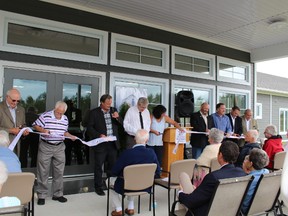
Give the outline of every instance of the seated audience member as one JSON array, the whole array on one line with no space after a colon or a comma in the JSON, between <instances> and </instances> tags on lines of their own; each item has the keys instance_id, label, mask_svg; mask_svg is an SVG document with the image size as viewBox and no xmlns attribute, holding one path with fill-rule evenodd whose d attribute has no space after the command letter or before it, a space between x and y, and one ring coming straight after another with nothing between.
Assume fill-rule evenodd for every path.
<instances>
[{"instance_id":1,"label":"seated audience member","mask_svg":"<svg viewBox=\"0 0 288 216\"><path fill-rule=\"evenodd\" d=\"M243 146L242 150L241 150L236 163L236 166L242 167L242 165L246 155L249 155L250 151L255 148L261 149L260 144L256 142L258 138L259 134L257 130L251 130L247 132L245 136L245 140L246 144Z\"/></svg>"},{"instance_id":2,"label":"seated audience member","mask_svg":"<svg viewBox=\"0 0 288 216\"><path fill-rule=\"evenodd\" d=\"M264 143L263 148L264 152L265 150L269 157L269 163L267 167L269 169L273 169L274 160L275 154L279 152L284 151L282 144L282 137L279 135L277 135L277 127L274 125L271 125L267 126L264 132L264 134L267 139Z\"/></svg>"},{"instance_id":3,"label":"seated audience member","mask_svg":"<svg viewBox=\"0 0 288 216\"><path fill-rule=\"evenodd\" d=\"M193 212L194 216L201 216L206 215L209 207L209 203L215 189L215 187L219 179L223 179L228 178L245 176L247 174L241 168L233 166L239 154L239 149L236 143L229 141L224 141L219 148L219 152L217 157L218 161L221 166L221 168L206 175L203 180L201 184L194 190L189 176L182 173L180 176L180 184L183 190L178 191L179 201L183 204ZM188 211L186 215L187 216L191 215Z\"/></svg>"},{"instance_id":4,"label":"seated audience member","mask_svg":"<svg viewBox=\"0 0 288 216\"><path fill-rule=\"evenodd\" d=\"M3 130L0 130L0 158L5 164L7 168L9 173L16 172L22 172L21 168L21 164L16 154L8 148L8 147L10 143L9 136L7 132Z\"/></svg>"},{"instance_id":5,"label":"seated audience member","mask_svg":"<svg viewBox=\"0 0 288 216\"><path fill-rule=\"evenodd\" d=\"M114 187L115 191L111 191L112 202L112 206L115 210L110 214L113 216L122 215L122 208L120 199L119 194L123 194L124 190L123 191L124 186L123 175L123 171L125 167L131 165L135 164L139 164L156 163L157 167L155 177L160 178L160 167L155 152L150 148L146 148L145 145L149 138L149 134L145 129L141 129L136 132L135 139L136 144L130 149L125 150L119 157L112 169L112 175L118 176L115 182ZM134 197L128 197L127 196L128 201L128 208L125 209L125 213L129 215L134 215ZM151 188L146 189L149 191Z\"/></svg>"},{"instance_id":6,"label":"seated audience member","mask_svg":"<svg viewBox=\"0 0 288 216\"><path fill-rule=\"evenodd\" d=\"M16 197L0 197L0 208L11 207L15 206L19 206L21 204L20 200ZM4 163L5 162L0 161L0 192L1 194L2 187L3 185L6 181L8 177L8 171Z\"/></svg>"},{"instance_id":7,"label":"seated audience member","mask_svg":"<svg viewBox=\"0 0 288 216\"><path fill-rule=\"evenodd\" d=\"M243 164L243 169L247 174L255 176L250 186L246 196L242 205L241 210L244 215L246 215L252 198L258 181L259 181L260 176L263 174L269 173L268 169L263 168L269 163L269 159L267 154L264 150L255 148L251 150L249 155L246 156L244 161Z\"/></svg>"},{"instance_id":8,"label":"seated audience member","mask_svg":"<svg viewBox=\"0 0 288 216\"><path fill-rule=\"evenodd\" d=\"M219 152L219 149L224 135L223 131L220 130L216 128L212 128L209 133L208 140L208 142L211 144L206 146L200 156L197 160L197 165L199 166L203 166L210 167L211 160L216 157Z\"/></svg>"}]
</instances>

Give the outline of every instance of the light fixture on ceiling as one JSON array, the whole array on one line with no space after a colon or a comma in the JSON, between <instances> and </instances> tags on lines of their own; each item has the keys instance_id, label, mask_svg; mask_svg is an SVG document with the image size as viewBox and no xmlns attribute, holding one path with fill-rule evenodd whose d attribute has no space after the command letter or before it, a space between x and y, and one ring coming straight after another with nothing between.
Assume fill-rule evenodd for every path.
<instances>
[{"instance_id":1,"label":"light fixture on ceiling","mask_svg":"<svg viewBox=\"0 0 288 216\"><path fill-rule=\"evenodd\" d=\"M288 22L284 19L273 19L275 20L270 20L268 23L268 27L271 29L275 30L284 28L288 26Z\"/></svg>"}]
</instances>

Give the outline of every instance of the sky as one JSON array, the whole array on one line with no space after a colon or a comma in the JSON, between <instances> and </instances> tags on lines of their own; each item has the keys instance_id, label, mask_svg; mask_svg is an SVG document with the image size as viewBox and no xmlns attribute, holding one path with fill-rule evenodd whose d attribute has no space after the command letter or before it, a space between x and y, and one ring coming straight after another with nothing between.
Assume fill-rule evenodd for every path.
<instances>
[{"instance_id":1,"label":"sky","mask_svg":"<svg viewBox=\"0 0 288 216\"><path fill-rule=\"evenodd\" d=\"M260 72L277 76L288 78L288 58L282 58L280 59L272 60L259 63L256 64L256 68L257 72Z\"/></svg>"}]
</instances>

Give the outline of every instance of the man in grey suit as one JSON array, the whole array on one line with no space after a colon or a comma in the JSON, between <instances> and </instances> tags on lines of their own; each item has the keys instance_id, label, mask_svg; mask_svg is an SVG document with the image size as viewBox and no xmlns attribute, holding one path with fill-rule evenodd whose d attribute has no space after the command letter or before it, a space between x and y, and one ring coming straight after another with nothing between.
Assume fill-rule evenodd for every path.
<instances>
[{"instance_id":1,"label":"man in grey suit","mask_svg":"<svg viewBox=\"0 0 288 216\"><path fill-rule=\"evenodd\" d=\"M13 88L9 90L8 90L6 94L6 99L0 103L0 130L4 130L8 132L9 134L9 139L11 143L15 137L25 125L25 111L23 107L22 107L18 104L20 101L21 97L20 93L17 89ZM24 136L28 135L29 131L25 131L23 134Z\"/></svg>"},{"instance_id":2,"label":"man in grey suit","mask_svg":"<svg viewBox=\"0 0 288 216\"><path fill-rule=\"evenodd\" d=\"M252 113L251 109L246 109L243 116L240 118L242 118L242 122L243 134L246 135L246 133L250 130L255 130L259 131L258 125L256 120L252 117L253 115L253 111ZM244 146L245 142L245 140L241 139L239 142L239 147L242 148Z\"/></svg>"}]
</instances>

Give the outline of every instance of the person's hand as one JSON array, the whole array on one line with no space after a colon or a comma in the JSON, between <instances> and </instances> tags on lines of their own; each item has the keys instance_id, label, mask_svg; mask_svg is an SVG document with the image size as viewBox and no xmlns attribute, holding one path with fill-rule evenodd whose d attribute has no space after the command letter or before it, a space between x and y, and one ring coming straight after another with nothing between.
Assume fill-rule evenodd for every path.
<instances>
[{"instance_id":1,"label":"person's hand","mask_svg":"<svg viewBox=\"0 0 288 216\"><path fill-rule=\"evenodd\" d=\"M119 113L118 112L114 112L113 114L112 112L112 118L118 119L117 118L119 117Z\"/></svg>"},{"instance_id":2,"label":"person's hand","mask_svg":"<svg viewBox=\"0 0 288 216\"><path fill-rule=\"evenodd\" d=\"M181 127L179 129L181 133L184 133L185 131L185 129Z\"/></svg>"},{"instance_id":3,"label":"person's hand","mask_svg":"<svg viewBox=\"0 0 288 216\"><path fill-rule=\"evenodd\" d=\"M18 127L14 128L11 128L9 131L11 134L16 135L20 132L20 128Z\"/></svg>"},{"instance_id":4,"label":"person's hand","mask_svg":"<svg viewBox=\"0 0 288 216\"><path fill-rule=\"evenodd\" d=\"M241 135L234 133L231 135L234 136L239 137Z\"/></svg>"},{"instance_id":5,"label":"person's hand","mask_svg":"<svg viewBox=\"0 0 288 216\"><path fill-rule=\"evenodd\" d=\"M229 133L227 133L226 136L228 138L232 135Z\"/></svg>"},{"instance_id":6,"label":"person's hand","mask_svg":"<svg viewBox=\"0 0 288 216\"><path fill-rule=\"evenodd\" d=\"M26 136L30 133L28 129L27 129L23 132L23 136Z\"/></svg>"},{"instance_id":7,"label":"person's hand","mask_svg":"<svg viewBox=\"0 0 288 216\"><path fill-rule=\"evenodd\" d=\"M76 136L70 136L71 140L74 141L79 138Z\"/></svg>"},{"instance_id":8,"label":"person's hand","mask_svg":"<svg viewBox=\"0 0 288 216\"><path fill-rule=\"evenodd\" d=\"M106 135L102 134L101 133L99 137L102 138L106 137Z\"/></svg>"}]
</instances>

